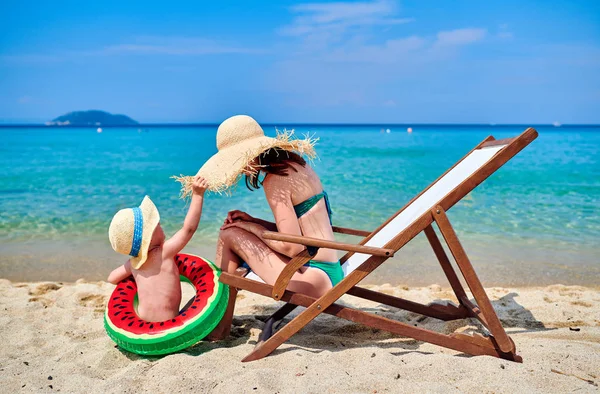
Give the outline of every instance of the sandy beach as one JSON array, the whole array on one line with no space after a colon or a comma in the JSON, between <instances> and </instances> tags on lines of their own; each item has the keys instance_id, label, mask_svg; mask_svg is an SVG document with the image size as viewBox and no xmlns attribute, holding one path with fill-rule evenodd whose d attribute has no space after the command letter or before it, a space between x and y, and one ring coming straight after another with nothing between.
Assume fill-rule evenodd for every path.
<instances>
[{"instance_id":1,"label":"sandy beach","mask_svg":"<svg viewBox=\"0 0 600 394\"><path fill-rule=\"evenodd\" d=\"M0 356L0 392L21 392L130 392L296 393L301 392L327 393L466 392L512 393L517 392L597 392L600 379L600 289L558 285L534 288L487 288L494 306L525 362L519 364L486 356L472 357L432 345L396 336L328 316L321 316L269 357L250 363L239 362L253 347L262 326L261 318L274 311L278 302L242 291L238 296L232 337L225 341L214 343L202 342L180 353L160 358L147 358L120 351L105 333L102 320L105 303L114 286L103 282L79 281L71 285L58 282L14 283L0 279L0 335L3 341ZM342 302L355 306L376 310L378 314L445 333L482 330L474 320L443 322L346 296ZM452 298L450 291L437 285L422 288L383 285L371 288L423 303Z\"/></svg>"}]
</instances>

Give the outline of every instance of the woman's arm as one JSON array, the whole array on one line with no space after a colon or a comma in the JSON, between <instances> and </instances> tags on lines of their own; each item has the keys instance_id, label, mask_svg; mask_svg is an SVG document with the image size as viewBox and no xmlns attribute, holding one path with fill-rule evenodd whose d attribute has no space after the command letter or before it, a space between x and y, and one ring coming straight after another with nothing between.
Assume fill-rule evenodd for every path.
<instances>
[{"instance_id":1,"label":"woman's arm","mask_svg":"<svg viewBox=\"0 0 600 394\"><path fill-rule=\"evenodd\" d=\"M270 231L277 231L277 227L275 223L261 219L253 217L245 212L238 210L234 210L229 212L225 220L224 225L227 225L232 223L241 221L259 224L261 226Z\"/></svg>"},{"instance_id":2,"label":"woman's arm","mask_svg":"<svg viewBox=\"0 0 600 394\"><path fill-rule=\"evenodd\" d=\"M266 239L262 236L265 231L276 231L293 235L302 235L299 223L295 213L289 192L289 186L284 183L287 178L270 176L263 184L266 197L277 223L273 223L259 219L254 218L240 211L233 211L228 216L222 229L233 227L237 227L245 230L255 235L263 241L268 247L277 252L289 257L293 257L306 248L302 245Z\"/></svg>"},{"instance_id":3,"label":"woman's arm","mask_svg":"<svg viewBox=\"0 0 600 394\"><path fill-rule=\"evenodd\" d=\"M226 224L221 227L222 230L234 227L242 229L255 235L265 243L268 247L277 252L290 257L294 257L298 253L304 249L304 246L295 244L267 239L263 238L263 233L270 230L257 223L245 221L240 221ZM299 233L294 235L300 235Z\"/></svg>"},{"instance_id":4,"label":"woman's arm","mask_svg":"<svg viewBox=\"0 0 600 394\"><path fill-rule=\"evenodd\" d=\"M257 218L253 218L253 222L265 228L266 230L271 231L278 231L278 229L276 223Z\"/></svg>"},{"instance_id":5,"label":"woman's arm","mask_svg":"<svg viewBox=\"0 0 600 394\"><path fill-rule=\"evenodd\" d=\"M276 231L287 234L296 235L302 235L302 233L298 219L295 212L291 197L291 190L288 177L271 176L266 178L263 184L264 192L275 219L275 223ZM270 247L274 250L287 256L292 257L306 248L301 245L278 241L263 239L261 233L261 239Z\"/></svg>"}]
</instances>

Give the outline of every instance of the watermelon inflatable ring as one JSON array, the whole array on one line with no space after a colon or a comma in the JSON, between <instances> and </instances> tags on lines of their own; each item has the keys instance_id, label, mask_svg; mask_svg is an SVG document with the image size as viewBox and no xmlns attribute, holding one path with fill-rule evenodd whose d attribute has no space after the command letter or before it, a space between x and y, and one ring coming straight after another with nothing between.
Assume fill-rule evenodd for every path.
<instances>
[{"instance_id":1,"label":"watermelon inflatable ring","mask_svg":"<svg viewBox=\"0 0 600 394\"><path fill-rule=\"evenodd\" d=\"M218 281L220 270L209 261L197 256L186 254L178 254L175 259L180 273L180 279L191 284L195 289L196 295L192 302L173 319L160 322L150 322L140 319L135 310L137 303L137 286L132 277L126 279L120 282L114 290L108 303L104 319L104 325L109 337L125 350L142 355L162 355L176 352L195 344L208 335L218 324L222 318L227 307L229 292L227 286Z\"/></svg>"}]
</instances>

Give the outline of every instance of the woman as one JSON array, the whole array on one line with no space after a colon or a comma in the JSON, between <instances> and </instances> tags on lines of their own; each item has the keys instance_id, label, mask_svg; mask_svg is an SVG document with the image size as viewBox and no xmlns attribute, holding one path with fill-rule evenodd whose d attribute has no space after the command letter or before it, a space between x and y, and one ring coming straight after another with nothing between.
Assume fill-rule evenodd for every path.
<instances>
[{"instance_id":1,"label":"woman","mask_svg":"<svg viewBox=\"0 0 600 394\"><path fill-rule=\"evenodd\" d=\"M265 137L262 129L255 120L248 116L238 115L225 120L219 127L217 133L217 147L219 152L206 162L197 174L208 180L210 190L221 192L234 185L242 175L246 175L246 185L251 190L263 188L267 200L275 218L275 223L255 218L242 211L230 211L219 235L216 261L222 270L232 273L244 262L265 282L272 285L291 258L305 248L301 245L265 239L262 234L266 231L278 231L285 234L300 235L334 241L328 198L317 175L300 155L314 156L314 141L290 139L290 133L280 135L276 138ZM319 297L343 279L343 273L335 251L330 249L319 249L313 260L296 272L288 285L289 290Z\"/></svg>"}]
</instances>

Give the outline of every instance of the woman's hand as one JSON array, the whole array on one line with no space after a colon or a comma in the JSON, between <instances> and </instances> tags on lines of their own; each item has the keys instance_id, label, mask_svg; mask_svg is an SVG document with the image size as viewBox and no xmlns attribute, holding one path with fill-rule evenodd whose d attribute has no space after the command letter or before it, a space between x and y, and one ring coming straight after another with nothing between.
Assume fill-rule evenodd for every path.
<instances>
[{"instance_id":1,"label":"woman's hand","mask_svg":"<svg viewBox=\"0 0 600 394\"><path fill-rule=\"evenodd\" d=\"M220 229L223 230L230 228L236 227L244 230L253 234L262 239L262 234L268 230L259 224L245 221L238 221L228 224L224 224Z\"/></svg>"},{"instance_id":2,"label":"woman's hand","mask_svg":"<svg viewBox=\"0 0 600 394\"><path fill-rule=\"evenodd\" d=\"M250 215L242 211L237 210L233 210L228 213L227 217L224 222L224 226L232 223L241 221L246 222L254 222L254 218Z\"/></svg>"}]
</instances>

